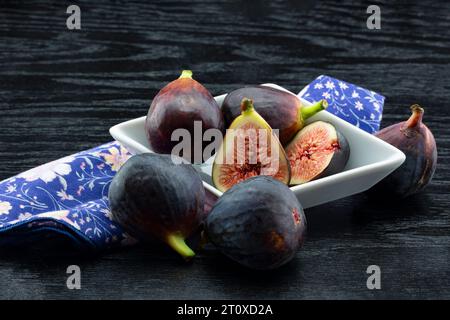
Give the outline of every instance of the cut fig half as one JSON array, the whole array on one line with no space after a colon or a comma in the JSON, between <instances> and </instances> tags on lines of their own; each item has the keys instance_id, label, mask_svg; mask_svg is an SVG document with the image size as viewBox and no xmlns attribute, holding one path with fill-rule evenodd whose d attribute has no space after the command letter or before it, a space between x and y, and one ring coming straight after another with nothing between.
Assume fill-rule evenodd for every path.
<instances>
[{"instance_id":1,"label":"cut fig half","mask_svg":"<svg viewBox=\"0 0 450 320\"><path fill-rule=\"evenodd\" d=\"M296 185L301 184L342 171L347 163L350 153L350 149L346 138L330 123L321 121L317 121L308 125L301 130L296 135L286 148L286 152L291 168L291 176L290 185Z\"/></svg>"},{"instance_id":2,"label":"cut fig half","mask_svg":"<svg viewBox=\"0 0 450 320\"><path fill-rule=\"evenodd\" d=\"M212 171L212 179L216 188L224 192L236 184L254 176L264 175L272 177L286 184L290 182L290 170L287 158L278 138L268 124L254 109L252 100L244 98L241 105L242 113L233 122L227 131L222 144L215 158Z\"/></svg>"}]
</instances>

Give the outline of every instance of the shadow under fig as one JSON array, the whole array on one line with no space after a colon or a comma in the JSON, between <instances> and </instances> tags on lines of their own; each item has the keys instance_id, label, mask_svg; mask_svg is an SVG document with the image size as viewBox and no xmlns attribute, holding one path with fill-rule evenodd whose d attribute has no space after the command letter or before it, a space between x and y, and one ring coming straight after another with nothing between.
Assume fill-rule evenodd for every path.
<instances>
[{"instance_id":1,"label":"shadow under fig","mask_svg":"<svg viewBox=\"0 0 450 320\"><path fill-rule=\"evenodd\" d=\"M205 262L203 268L212 277L226 279L227 283L232 287L249 287L247 288L258 287L267 288L273 286L279 286L281 282L287 282L293 279L292 275L298 273L301 268L301 261L295 257L288 263L276 269L270 270L255 270L247 268L228 258L210 245L209 245L202 255L207 256L207 262Z\"/></svg>"},{"instance_id":2,"label":"shadow under fig","mask_svg":"<svg viewBox=\"0 0 450 320\"><path fill-rule=\"evenodd\" d=\"M200 233L196 233L188 240L188 244L198 255L193 262L187 263L167 246L161 243L141 244L131 247L98 251L87 250L74 245L73 241L63 236L56 234L25 242L18 242L0 246L0 256L3 261L16 261L28 265L36 263L51 266L69 264L73 261L91 263L103 258L130 261L143 267L148 265L153 266L183 266L187 267L199 265L211 277L217 278L223 277L237 286L245 284L255 287L262 285L276 284L291 279L292 275L302 272L300 255L301 250L292 261L275 270L257 271L246 268L227 258L210 244L206 245L205 249L199 249ZM354 233L363 232L366 227L372 223L392 223L408 219L419 219L420 217L433 214L430 210L428 204L432 201L426 191L404 199L386 198L381 199L362 194L357 195L305 210L308 221L308 230L306 240L334 239L345 233Z\"/></svg>"},{"instance_id":3,"label":"shadow under fig","mask_svg":"<svg viewBox=\"0 0 450 320\"><path fill-rule=\"evenodd\" d=\"M422 192L405 198L387 197L379 197L369 194L364 194L363 201L356 204L352 213L352 221L358 224L364 224L376 221L397 221L405 218L409 219L413 217L424 216L431 214L429 205L432 201L426 192Z\"/></svg>"}]
</instances>

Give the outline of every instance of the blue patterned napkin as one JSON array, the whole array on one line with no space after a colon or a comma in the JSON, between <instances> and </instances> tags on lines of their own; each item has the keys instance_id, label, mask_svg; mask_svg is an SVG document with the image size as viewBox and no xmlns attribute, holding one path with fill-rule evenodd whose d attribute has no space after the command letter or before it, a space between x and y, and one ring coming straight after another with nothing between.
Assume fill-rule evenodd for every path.
<instances>
[{"instance_id":1,"label":"blue patterned napkin","mask_svg":"<svg viewBox=\"0 0 450 320\"><path fill-rule=\"evenodd\" d=\"M385 97L377 93L349 83L325 75L321 75L303 89L298 95L310 102L318 101L325 98L329 104L327 111L368 132L373 133L378 131L381 123L384 101Z\"/></svg>"},{"instance_id":2,"label":"blue patterned napkin","mask_svg":"<svg viewBox=\"0 0 450 320\"><path fill-rule=\"evenodd\" d=\"M123 163L132 155L117 142L111 142L106 144L45 164L0 182L0 246L15 245L32 241L54 234L65 237L84 250L98 250L119 247L133 244L137 241L125 233L120 226L111 219L107 196L110 182ZM325 98L329 103L329 111L369 132L378 131L384 99L378 94L345 82L325 76L320 76L299 94L308 101L315 101ZM205 207L208 211L215 199L208 193Z\"/></svg>"},{"instance_id":3,"label":"blue patterned napkin","mask_svg":"<svg viewBox=\"0 0 450 320\"><path fill-rule=\"evenodd\" d=\"M121 166L131 155L118 142L113 142L60 159L43 165L22 173L16 176L0 182L0 245L7 244L17 239L16 232L25 235L32 233L47 233L54 232L70 237L77 245L98 249L131 244L136 241L124 233L120 226L111 220L107 196L110 183L115 174Z\"/></svg>"}]
</instances>

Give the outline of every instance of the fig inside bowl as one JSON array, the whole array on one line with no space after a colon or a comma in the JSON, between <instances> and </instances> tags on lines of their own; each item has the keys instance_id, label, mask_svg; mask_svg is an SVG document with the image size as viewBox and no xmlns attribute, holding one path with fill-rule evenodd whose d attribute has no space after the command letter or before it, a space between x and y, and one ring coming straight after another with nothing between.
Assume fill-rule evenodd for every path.
<instances>
[{"instance_id":1,"label":"fig inside bowl","mask_svg":"<svg viewBox=\"0 0 450 320\"><path fill-rule=\"evenodd\" d=\"M322 111L307 120L307 124L319 120L330 122L346 137L351 151L349 159L343 171L338 173L302 184L290 187L304 207L308 208L342 198L365 191L387 176L404 162L405 156L403 152L387 143L326 111ZM145 116L120 123L110 128L110 134L133 154L153 152L148 144L144 127L145 123ZM221 196L222 192L215 188L212 184L211 175L214 156L201 165L193 165L200 173L205 188L217 196ZM221 106L226 94L214 97ZM274 84L263 84L271 87L286 91L286 89ZM310 103L300 98L301 102L305 105L310 105Z\"/></svg>"}]
</instances>

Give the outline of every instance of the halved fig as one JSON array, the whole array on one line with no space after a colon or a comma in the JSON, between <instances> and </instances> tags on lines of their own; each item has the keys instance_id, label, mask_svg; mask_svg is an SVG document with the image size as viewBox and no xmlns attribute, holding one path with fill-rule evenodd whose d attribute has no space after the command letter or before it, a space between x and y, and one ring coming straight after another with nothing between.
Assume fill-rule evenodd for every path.
<instances>
[{"instance_id":1,"label":"halved fig","mask_svg":"<svg viewBox=\"0 0 450 320\"><path fill-rule=\"evenodd\" d=\"M241 114L240 105L241 101L245 97L252 99L256 110L273 129L279 129L279 139L282 145L286 146L296 133L304 127L306 120L322 110L326 109L328 105L326 101L322 100L309 106L304 105L297 96L285 91L274 88L258 85L260 86L251 86L240 88L228 93L223 102L221 108L223 114L226 127L229 127L233 120Z\"/></svg>"},{"instance_id":2,"label":"halved fig","mask_svg":"<svg viewBox=\"0 0 450 320\"><path fill-rule=\"evenodd\" d=\"M298 132L294 138L286 148L286 152L291 168L291 177L290 184L293 185L303 184L312 180L337 173L343 170L348 160L350 153L350 149L346 138L330 123L321 121L317 121L308 125Z\"/></svg>"},{"instance_id":3,"label":"halved fig","mask_svg":"<svg viewBox=\"0 0 450 320\"><path fill-rule=\"evenodd\" d=\"M234 120L227 131L224 139L214 161L212 173L212 180L217 189L224 192L234 185L251 177L262 175L270 176L286 184L290 182L290 170L287 158L277 136L265 120L255 111L252 100L244 98L241 103L241 115Z\"/></svg>"}]
</instances>

